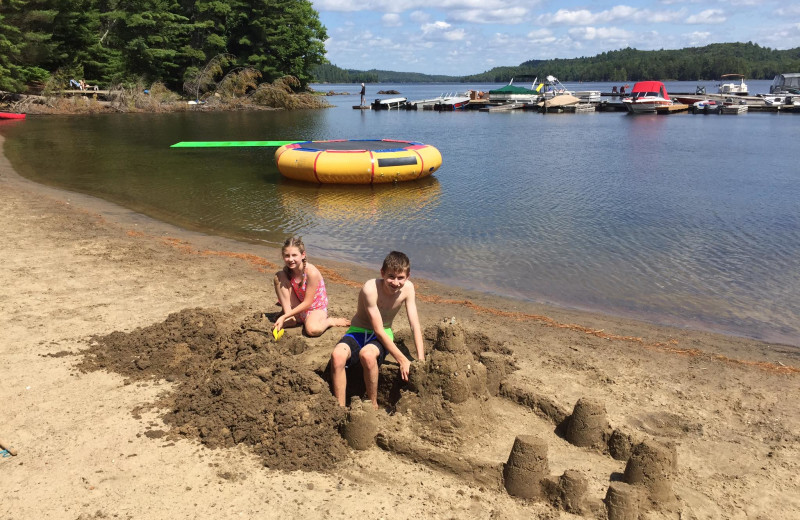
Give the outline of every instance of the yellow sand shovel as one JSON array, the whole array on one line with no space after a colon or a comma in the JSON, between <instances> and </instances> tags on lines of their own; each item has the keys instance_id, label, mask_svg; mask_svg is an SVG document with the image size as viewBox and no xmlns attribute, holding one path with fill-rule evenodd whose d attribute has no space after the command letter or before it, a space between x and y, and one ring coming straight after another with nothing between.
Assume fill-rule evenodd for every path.
<instances>
[{"instance_id":1,"label":"yellow sand shovel","mask_svg":"<svg viewBox=\"0 0 800 520\"><path fill-rule=\"evenodd\" d=\"M273 328L273 335L276 341L280 340L280 339L284 334L285 330L283 329L278 330L276 327L274 330Z\"/></svg>"}]
</instances>

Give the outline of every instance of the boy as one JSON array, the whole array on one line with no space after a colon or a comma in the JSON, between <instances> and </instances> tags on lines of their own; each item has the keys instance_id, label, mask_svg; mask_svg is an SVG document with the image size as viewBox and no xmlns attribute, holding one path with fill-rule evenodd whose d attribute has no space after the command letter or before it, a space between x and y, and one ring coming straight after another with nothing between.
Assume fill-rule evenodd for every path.
<instances>
[{"instance_id":1,"label":"boy","mask_svg":"<svg viewBox=\"0 0 800 520\"><path fill-rule=\"evenodd\" d=\"M381 270L381 277L367 281L360 291L355 315L351 321L351 327L333 350L331 357L331 364L333 391L340 405L345 407L346 399L346 369L361 364L367 395L374 407L378 407L377 392L379 368L388 352L399 362L401 378L407 382L411 363L396 346L391 328L392 321L402 306L405 306L415 345L418 359L424 362L424 348L415 299L415 290L413 285L408 279L410 272L410 261L404 253L392 250L384 260Z\"/></svg>"}]
</instances>

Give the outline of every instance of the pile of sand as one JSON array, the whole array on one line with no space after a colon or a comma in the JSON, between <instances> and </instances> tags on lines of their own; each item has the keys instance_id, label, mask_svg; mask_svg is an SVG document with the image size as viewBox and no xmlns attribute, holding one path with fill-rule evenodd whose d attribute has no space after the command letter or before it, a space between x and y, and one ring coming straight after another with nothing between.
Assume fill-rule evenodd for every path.
<instances>
[{"instance_id":1,"label":"pile of sand","mask_svg":"<svg viewBox=\"0 0 800 520\"><path fill-rule=\"evenodd\" d=\"M302 349L302 338L293 338L277 343L272 340L268 328L254 316L238 322L235 318L213 310L189 309L172 314L163 322L127 333L120 332L94 337L79 367L83 371L104 369L122 374L130 380L162 379L174 383L174 391L164 396L157 404L168 409L163 421L171 426L170 435L195 438L212 448L245 444L262 457L265 465L277 469L319 470L329 468L347 455L346 445L337 431L345 415L320 377L294 360L291 353Z\"/></svg>"}]
</instances>

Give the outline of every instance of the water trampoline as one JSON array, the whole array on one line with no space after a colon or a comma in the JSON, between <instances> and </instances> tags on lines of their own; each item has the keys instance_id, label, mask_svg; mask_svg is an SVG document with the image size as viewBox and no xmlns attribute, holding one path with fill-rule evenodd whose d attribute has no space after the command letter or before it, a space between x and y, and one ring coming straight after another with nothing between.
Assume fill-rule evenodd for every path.
<instances>
[{"instance_id":1,"label":"water trampoline","mask_svg":"<svg viewBox=\"0 0 800 520\"><path fill-rule=\"evenodd\" d=\"M385 139L381 140L339 140L298 142L282 146L274 153L278 169L283 176L295 180L325 184L370 184L412 181L429 176L441 166L442 160L441 154L435 147L415 142Z\"/></svg>"}]
</instances>

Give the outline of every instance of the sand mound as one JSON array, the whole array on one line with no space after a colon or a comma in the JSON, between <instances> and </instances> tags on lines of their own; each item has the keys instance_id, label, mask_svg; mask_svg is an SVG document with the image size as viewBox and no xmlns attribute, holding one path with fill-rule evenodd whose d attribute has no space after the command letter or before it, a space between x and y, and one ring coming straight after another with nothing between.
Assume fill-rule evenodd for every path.
<instances>
[{"instance_id":1,"label":"sand mound","mask_svg":"<svg viewBox=\"0 0 800 520\"><path fill-rule=\"evenodd\" d=\"M117 332L94 338L79 367L83 371L104 369L122 374L130 380L162 379L176 383L175 390L158 404L169 409L163 420L172 427L170 435L197 439L210 448L229 447L239 444L251 446L270 468L315 470L328 469L347 455L347 447L337 430L344 417L322 378L292 359L292 354L303 351L303 339L298 337L276 343L271 340L268 323L262 323L255 317L240 321L214 310L189 309L170 315L164 322L127 333Z\"/></svg>"}]
</instances>

